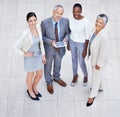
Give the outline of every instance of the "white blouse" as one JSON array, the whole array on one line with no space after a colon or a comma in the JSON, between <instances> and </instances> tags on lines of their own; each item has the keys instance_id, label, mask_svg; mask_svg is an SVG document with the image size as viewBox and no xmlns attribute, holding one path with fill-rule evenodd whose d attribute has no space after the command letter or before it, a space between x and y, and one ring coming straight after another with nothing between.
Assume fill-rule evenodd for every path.
<instances>
[{"instance_id":1,"label":"white blouse","mask_svg":"<svg viewBox=\"0 0 120 117\"><path fill-rule=\"evenodd\" d=\"M90 28L91 30L90 26L91 28L89 21L85 18L84 18L80 20L76 20L76 19L72 17L70 18L69 19L69 24L71 32L70 35L70 39L74 41L74 42L78 42L83 43L86 41L84 40L89 40L90 32Z\"/></svg>"}]
</instances>

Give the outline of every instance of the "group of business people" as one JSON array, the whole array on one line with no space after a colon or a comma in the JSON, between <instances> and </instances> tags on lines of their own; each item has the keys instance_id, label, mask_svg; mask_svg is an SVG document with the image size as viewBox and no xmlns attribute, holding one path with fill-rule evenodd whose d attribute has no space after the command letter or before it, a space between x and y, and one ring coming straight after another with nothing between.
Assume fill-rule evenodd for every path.
<instances>
[{"instance_id":1,"label":"group of business people","mask_svg":"<svg viewBox=\"0 0 120 117\"><path fill-rule=\"evenodd\" d=\"M65 47L57 47L56 49L55 43L61 41L62 41L66 44L70 43L69 44L69 48L71 52L72 60L73 78L71 84L71 86L75 86L77 84L78 80L78 60L84 76L83 81L83 85L87 87L88 79L88 75L85 60L86 55L91 56L92 76L92 83L91 92L88 99L87 106L91 106L93 102L98 93L98 91L102 91L103 90L102 83L103 74L105 62L107 43L107 39L103 34L101 30L104 28L108 20L108 18L105 14L101 14L97 16L95 24L95 27L92 33L90 33L90 25L88 19L81 15L82 11L82 7L81 4L77 3L73 5L73 15L71 18L67 19L68 18L63 18L64 9L62 5L57 5L53 8L53 12L52 17L48 18L44 20L39 25L37 22L37 17L35 13L33 12L29 12L26 17L27 23L28 23L28 27L24 30L19 38L18 38L13 47L15 51L17 51L19 54L24 56L24 69L27 73L26 84L27 82L27 92L31 99L35 100L39 100L42 95L37 89L37 86L43 74L43 63L44 65L44 76L45 78L47 91L51 94L55 93L54 92L53 81L64 87L67 85L60 77L61 64L63 56L65 55L66 49ZM53 68L53 74L51 74L52 66Z\"/></svg>"}]
</instances>

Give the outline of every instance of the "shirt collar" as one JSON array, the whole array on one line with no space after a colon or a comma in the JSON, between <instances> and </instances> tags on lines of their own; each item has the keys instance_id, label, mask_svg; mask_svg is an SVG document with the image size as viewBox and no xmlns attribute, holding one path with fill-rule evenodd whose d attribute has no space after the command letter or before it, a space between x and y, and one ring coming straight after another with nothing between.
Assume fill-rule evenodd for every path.
<instances>
[{"instance_id":1,"label":"shirt collar","mask_svg":"<svg viewBox=\"0 0 120 117\"><path fill-rule=\"evenodd\" d=\"M59 24L61 19L57 22L54 21L52 17L51 20L52 18L52 22L53 24L58 23Z\"/></svg>"}]
</instances>

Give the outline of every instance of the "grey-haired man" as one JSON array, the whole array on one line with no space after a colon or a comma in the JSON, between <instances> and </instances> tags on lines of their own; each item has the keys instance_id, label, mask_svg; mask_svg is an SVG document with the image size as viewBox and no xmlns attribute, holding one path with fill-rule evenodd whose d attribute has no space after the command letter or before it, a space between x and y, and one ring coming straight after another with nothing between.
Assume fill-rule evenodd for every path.
<instances>
[{"instance_id":1,"label":"grey-haired man","mask_svg":"<svg viewBox=\"0 0 120 117\"><path fill-rule=\"evenodd\" d=\"M56 48L55 45L56 41L62 41L66 44L69 38L69 23L68 19L64 18L62 18L63 12L64 14L64 10L63 6L59 5L56 5L53 10L53 12L52 17L48 18L41 22L41 27L43 39L45 50L46 60L46 64L44 66L44 74L47 85L47 89L50 94L53 94L54 91L53 86L53 80L59 84L60 85L64 87L67 85L62 79L60 79L61 62L66 50L65 51L65 47ZM52 64L54 60L53 69L53 77L51 74ZM57 28L57 35L56 32L56 26Z\"/></svg>"}]
</instances>

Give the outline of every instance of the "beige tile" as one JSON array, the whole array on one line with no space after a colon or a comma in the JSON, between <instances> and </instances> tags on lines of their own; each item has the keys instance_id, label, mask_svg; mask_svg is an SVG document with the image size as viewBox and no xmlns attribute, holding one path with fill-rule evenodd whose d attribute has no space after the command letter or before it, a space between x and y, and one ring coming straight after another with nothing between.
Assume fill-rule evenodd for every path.
<instances>
[{"instance_id":1,"label":"beige tile","mask_svg":"<svg viewBox=\"0 0 120 117\"><path fill-rule=\"evenodd\" d=\"M35 116L36 117L40 117L40 101L34 101L30 99L31 100L25 100L23 107L23 117L31 117Z\"/></svg>"},{"instance_id":2,"label":"beige tile","mask_svg":"<svg viewBox=\"0 0 120 117\"><path fill-rule=\"evenodd\" d=\"M22 117L23 115L23 108L24 100L18 100L10 99L12 100L8 100L7 107L7 117Z\"/></svg>"},{"instance_id":3,"label":"beige tile","mask_svg":"<svg viewBox=\"0 0 120 117\"><path fill-rule=\"evenodd\" d=\"M89 117L92 117L92 110L93 109L86 107L86 102L88 101L75 101L75 109L74 107L75 111L75 117L80 117L78 116L84 117L88 117L89 114Z\"/></svg>"},{"instance_id":4,"label":"beige tile","mask_svg":"<svg viewBox=\"0 0 120 117\"><path fill-rule=\"evenodd\" d=\"M58 86L58 101L74 101L74 88L70 86L69 80L67 80L66 84L67 82L67 86L65 87Z\"/></svg>"},{"instance_id":5,"label":"beige tile","mask_svg":"<svg viewBox=\"0 0 120 117\"><path fill-rule=\"evenodd\" d=\"M7 100L0 100L0 116L2 117L6 117L7 111Z\"/></svg>"},{"instance_id":6,"label":"beige tile","mask_svg":"<svg viewBox=\"0 0 120 117\"><path fill-rule=\"evenodd\" d=\"M119 116L120 114L120 108L119 104L120 106L120 101L109 101L108 104L108 117L112 117Z\"/></svg>"},{"instance_id":7,"label":"beige tile","mask_svg":"<svg viewBox=\"0 0 120 117\"><path fill-rule=\"evenodd\" d=\"M0 99L7 99L8 97L9 83L9 79L4 77L5 78L1 78L0 81Z\"/></svg>"},{"instance_id":8,"label":"beige tile","mask_svg":"<svg viewBox=\"0 0 120 117\"><path fill-rule=\"evenodd\" d=\"M107 87L107 93L106 91L107 96L107 100L114 101L118 101L120 98L120 93L118 89L120 89L120 84L119 86L120 79L114 79L115 75L113 78L108 80L106 85Z\"/></svg>"},{"instance_id":9,"label":"beige tile","mask_svg":"<svg viewBox=\"0 0 120 117\"><path fill-rule=\"evenodd\" d=\"M24 61L22 60L24 60L23 56L21 56L16 53L14 54L13 54L12 58L11 62L12 60L11 71L11 77L18 78L16 77L23 78L25 79L26 77L26 72L24 70Z\"/></svg>"},{"instance_id":10,"label":"beige tile","mask_svg":"<svg viewBox=\"0 0 120 117\"><path fill-rule=\"evenodd\" d=\"M103 101L97 101L95 100L92 106L92 117L97 117L95 116L100 117L109 117L108 114L108 110L107 109L108 107L107 102Z\"/></svg>"},{"instance_id":11,"label":"beige tile","mask_svg":"<svg viewBox=\"0 0 120 117\"><path fill-rule=\"evenodd\" d=\"M40 112L42 117L48 117L46 116L53 117L58 117L58 102L56 101L42 101L40 107L41 107Z\"/></svg>"},{"instance_id":12,"label":"beige tile","mask_svg":"<svg viewBox=\"0 0 120 117\"><path fill-rule=\"evenodd\" d=\"M67 116L71 117L75 117L74 104L74 102L70 101L59 101L58 104L58 117L69 117Z\"/></svg>"},{"instance_id":13,"label":"beige tile","mask_svg":"<svg viewBox=\"0 0 120 117\"><path fill-rule=\"evenodd\" d=\"M9 94L8 98L11 99L24 99L24 92L26 84L26 80L22 78L23 79L17 78L11 78L10 81Z\"/></svg>"}]
</instances>

